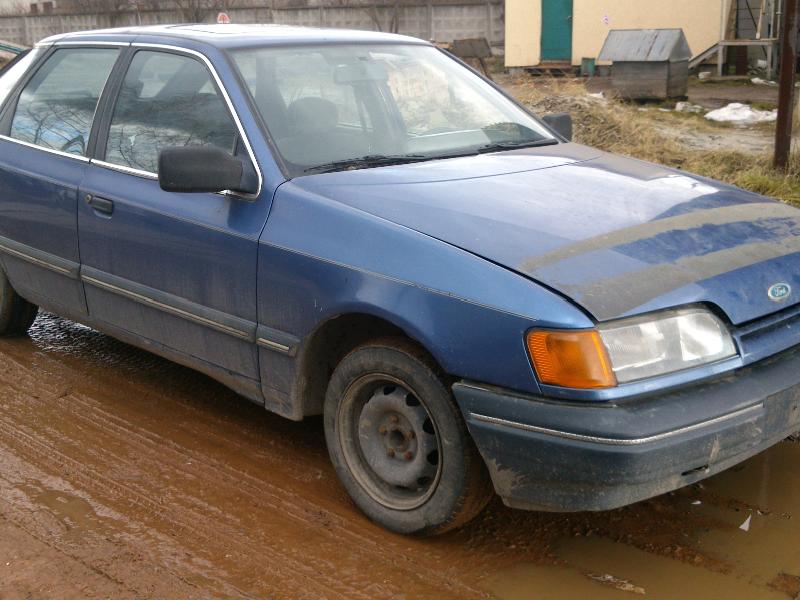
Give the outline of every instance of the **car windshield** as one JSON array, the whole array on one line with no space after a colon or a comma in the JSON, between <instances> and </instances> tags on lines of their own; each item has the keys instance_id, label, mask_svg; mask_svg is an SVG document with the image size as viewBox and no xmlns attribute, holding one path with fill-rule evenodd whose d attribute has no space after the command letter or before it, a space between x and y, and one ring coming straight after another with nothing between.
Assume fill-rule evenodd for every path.
<instances>
[{"instance_id":1,"label":"car windshield","mask_svg":"<svg viewBox=\"0 0 800 600\"><path fill-rule=\"evenodd\" d=\"M233 57L273 140L292 176L330 171L363 168L557 143L556 139L535 119L475 74L432 46L409 45L335 45L249 48L235 51Z\"/></svg>"}]
</instances>

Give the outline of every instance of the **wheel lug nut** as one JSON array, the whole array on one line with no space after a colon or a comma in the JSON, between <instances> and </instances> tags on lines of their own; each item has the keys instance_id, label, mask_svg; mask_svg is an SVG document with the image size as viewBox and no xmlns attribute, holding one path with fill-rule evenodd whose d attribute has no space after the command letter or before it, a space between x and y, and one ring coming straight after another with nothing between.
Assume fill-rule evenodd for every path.
<instances>
[{"instance_id":1,"label":"wheel lug nut","mask_svg":"<svg viewBox=\"0 0 800 600\"><path fill-rule=\"evenodd\" d=\"M407 440L411 440L415 438L416 436L414 431L408 431L406 435Z\"/></svg>"},{"instance_id":2,"label":"wheel lug nut","mask_svg":"<svg viewBox=\"0 0 800 600\"><path fill-rule=\"evenodd\" d=\"M396 415L392 415L390 418L390 422L393 424L397 424L399 420L398 416Z\"/></svg>"},{"instance_id":3,"label":"wheel lug nut","mask_svg":"<svg viewBox=\"0 0 800 600\"><path fill-rule=\"evenodd\" d=\"M387 435L387 429L385 426L381 426L379 429L379 433L384 436Z\"/></svg>"},{"instance_id":4,"label":"wheel lug nut","mask_svg":"<svg viewBox=\"0 0 800 600\"><path fill-rule=\"evenodd\" d=\"M413 454L411 451L408 451L404 454L404 458L409 461L413 459Z\"/></svg>"},{"instance_id":5,"label":"wheel lug nut","mask_svg":"<svg viewBox=\"0 0 800 600\"><path fill-rule=\"evenodd\" d=\"M394 457L395 455L395 450L393 449L389 449L387 452L388 456L390 457Z\"/></svg>"}]
</instances>

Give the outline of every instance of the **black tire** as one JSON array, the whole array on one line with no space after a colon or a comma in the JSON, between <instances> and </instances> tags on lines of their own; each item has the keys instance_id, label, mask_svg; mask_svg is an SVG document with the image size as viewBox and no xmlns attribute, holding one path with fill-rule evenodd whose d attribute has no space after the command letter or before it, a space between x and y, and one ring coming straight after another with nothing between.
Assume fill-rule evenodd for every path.
<instances>
[{"instance_id":1,"label":"black tire","mask_svg":"<svg viewBox=\"0 0 800 600\"><path fill-rule=\"evenodd\" d=\"M35 319L38 312L38 307L19 296L10 284L4 272L0 269L0 336L9 337L25 335Z\"/></svg>"},{"instance_id":2,"label":"black tire","mask_svg":"<svg viewBox=\"0 0 800 600\"><path fill-rule=\"evenodd\" d=\"M371 520L392 531L403 534L434 535L462 526L480 514L494 494L491 481L450 392L427 355L405 339L388 339L375 341L359 347L346 356L334 370L326 395L324 413L325 435L331 459L339 477L354 502Z\"/></svg>"}]
</instances>

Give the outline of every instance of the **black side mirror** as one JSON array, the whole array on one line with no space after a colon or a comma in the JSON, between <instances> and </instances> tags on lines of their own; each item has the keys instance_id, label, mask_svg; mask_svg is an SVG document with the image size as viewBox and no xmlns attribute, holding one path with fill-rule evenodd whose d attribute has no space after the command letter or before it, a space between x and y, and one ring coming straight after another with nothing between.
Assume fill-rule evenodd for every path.
<instances>
[{"instance_id":1,"label":"black side mirror","mask_svg":"<svg viewBox=\"0 0 800 600\"><path fill-rule=\"evenodd\" d=\"M159 185L165 191L190 193L231 191L254 195L258 190L258 179L253 167L249 162L233 156L218 148L211 146L166 147L159 153Z\"/></svg>"},{"instance_id":2,"label":"black side mirror","mask_svg":"<svg viewBox=\"0 0 800 600\"><path fill-rule=\"evenodd\" d=\"M572 141L573 131L573 122L570 114L566 113L554 113L552 114L544 115L542 119L549 127L568 141Z\"/></svg>"}]
</instances>

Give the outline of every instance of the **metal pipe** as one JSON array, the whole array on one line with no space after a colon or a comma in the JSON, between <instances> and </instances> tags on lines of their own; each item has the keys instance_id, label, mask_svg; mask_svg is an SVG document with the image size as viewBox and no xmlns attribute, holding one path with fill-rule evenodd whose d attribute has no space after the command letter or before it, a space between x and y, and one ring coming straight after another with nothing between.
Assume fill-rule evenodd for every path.
<instances>
[{"instance_id":1,"label":"metal pipe","mask_svg":"<svg viewBox=\"0 0 800 600\"><path fill-rule=\"evenodd\" d=\"M776 128L774 166L778 169L786 170L788 166L791 148L791 139L794 104L794 93L796 74L798 25L798 4L800 0L786 0L783 19L783 27L781 37L781 45L778 112Z\"/></svg>"}]
</instances>

